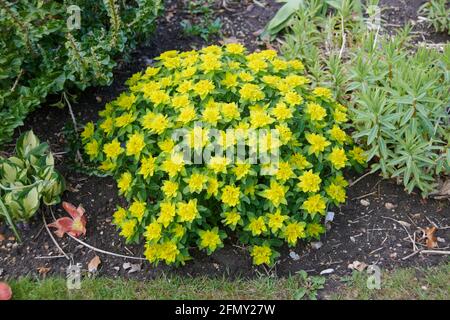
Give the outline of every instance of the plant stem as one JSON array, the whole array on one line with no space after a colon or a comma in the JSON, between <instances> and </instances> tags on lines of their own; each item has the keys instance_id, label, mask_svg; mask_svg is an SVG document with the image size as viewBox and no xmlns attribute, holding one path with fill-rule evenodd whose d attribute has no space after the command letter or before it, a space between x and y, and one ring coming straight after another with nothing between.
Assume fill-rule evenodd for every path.
<instances>
[{"instance_id":1,"label":"plant stem","mask_svg":"<svg viewBox=\"0 0 450 320\"><path fill-rule=\"evenodd\" d=\"M1 189L5 191L10 191L19 190L27 188L32 187L39 184L40 183L45 181L43 180L38 180L32 184L23 186L11 187L6 187L0 183L0 189Z\"/></svg>"},{"instance_id":2,"label":"plant stem","mask_svg":"<svg viewBox=\"0 0 450 320\"><path fill-rule=\"evenodd\" d=\"M69 112L74 126L74 130L78 138L79 138L78 132L78 128L75 116L73 112L72 106L71 106L70 102L67 97L66 92L63 92L63 96L68 106ZM79 150L78 149L76 155L78 159L78 161L82 164L83 164L83 160Z\"/></svg>"},{"instance_id":3,"label":"plant stem","mask_svg":"<svg viewBox=\"0 0 450 320\"><path fill-rule=\"evenodd\" d=\"M3 217L4 215L6 219L8 224L14 233L19 242L23 242L22 241L14 223L6 207L3 202L3 201L0 196L0 208L2 212L3 210Z\"/></svg>"}]
</instances>

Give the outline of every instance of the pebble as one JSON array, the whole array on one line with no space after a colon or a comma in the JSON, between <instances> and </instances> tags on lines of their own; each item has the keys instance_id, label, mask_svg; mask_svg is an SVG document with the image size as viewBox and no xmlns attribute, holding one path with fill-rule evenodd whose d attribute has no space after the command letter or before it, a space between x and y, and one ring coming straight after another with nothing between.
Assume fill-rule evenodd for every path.
<instances>
[{"instance_id":1,"label":"pebble","mask_svg":"<svg viewBox=\"0 0 450 320\"><path fill-rule=\"evenodd\" d=\"M294 261L298 261L300 258L300 257L296 252L292 251L290 251L289 255Z\"/></svg>"},{"instance_id":2,"label":"pebble","mask_svg":"<svg viewBox=\"0 0 450 320\"><path fill-rule=\"evenodd\" d=\"M396 205L395 205L389 202L385 203L385 208L389 210L392 210L396 208L398 206Z\"/></svg>"},{"instance_id":3,"label":"pebble","mask_svg":"<svg viewBox=\"0 0 450 320\"><path fill-rule=\"evenodd\" d=\"M311 247L316 250L320 249L323 245L324 244L320 241L316 242L311 242Z\"/></svg>"},{"instance_id":4,"label":"pebble","mask_svg":"<svg viewBox=\"0 0 450 320\"><path fill-rule=\"evenodd\" d=\"M360 201L361 205L366 206L366 207L370 205L370 202L368 200L362 199Z\"/></svg>"},{"instance_id":5,"label":"pebble","mask_svg":"<svg viewBox=\"0 0 450 320\"><path fill-rule=\"evenodd\" d=\"M334 269L330 268L328 269L326 269L320 272L320 275L329 274L333 273L334 271Z\"/></svg>"}]
</instances>

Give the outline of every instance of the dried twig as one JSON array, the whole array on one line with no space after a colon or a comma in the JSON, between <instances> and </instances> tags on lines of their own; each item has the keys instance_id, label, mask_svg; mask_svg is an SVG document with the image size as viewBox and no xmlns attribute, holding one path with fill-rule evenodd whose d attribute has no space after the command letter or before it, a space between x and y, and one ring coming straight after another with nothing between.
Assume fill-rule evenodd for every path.
<instances>
[{"instance_id":1,"label":"dried twig","mask_svg":"<svg viewBox=\"0 0 450 320\"><path fill-rule=\"evenodd\" d=\"M145 259L146 258L129 256L118 254L104 250L96 248L69 234L68 235L69 237L88 248L94 251L105 254L118 257L129 259L138 260L147 260Z\"/></svg>"},{"instance_id":2,"label":"dried twig","mask_svg":"<svg viewBox=\"0 0 450 320\"><path fill-rule=\"evenodd\" d=\"M22 70L21 68L20 72L17 77L10 91L10 92L14 92L24 72L23 68Z\"/></svg>"},{"instance_id":3,"label":"dried twig","mask_svg":"<svg viewBox=\"0 0 450 320\"><path fill-rule=\"evenodd\" d=\"M450 255L450 251L438 250L421 250L420 253L431 254Z\"/></svg>"},{"instance_id":4,"label":"dried twig","mask_svg":"<svg viewBox=\"0 0 450 320\"><path fill-rule=\"evenodd\" d=\"M54 259L67 257L64 255L59 255L57 256L36 256L35 259Z\"/></svg>"},{"instance_id":5,"label":"dried twig","mask_svg":"<svg viewBox=\"0 0 450 320\"><path fill-rule=\"evenodd\" d=\"M78 136L78 128L76 120L72 107L68 98L66 92L63 92L63 96L68 106L69 111L73 124L76 135ZM83 164L83 160L81 154L79 150L77 150L76 155L80 163Z\"/></svg>"},{"instance_id":6,"label":"dried twig","mask_svg":"<svg viewBox=\"0 0 450 320\"><path fill-rule=\"evenodd\" d=\"M419 250L418 249L416 243L407 229L401 222L397 220L390 217L388 217L382 216L382 218L388 219L393 221L401 225L408 235L409 240L410 240L413 246L413 251Z\"/></svg>"},{"instance_id":7,"label":"dried twig","mask_svg":"<svg viewBox=\"0 0 450 320\"><path fill-rule=\"evenodd\" d=\"M351 183L350 182L349 187L352 187L353 186L364 178L373 173L374 172L370 171L368 172Z\"/></svg>"},{"instance_id":8,"label":"dried twig","mask_svg":"<svg viewBox=\"0 0 450 320\"><path fill-rule=\"evenodd\" d=\"M375 194L378 192L376 191L369 193L350 199L352 200L359 200Z\"/></svg>"}]
</instances>

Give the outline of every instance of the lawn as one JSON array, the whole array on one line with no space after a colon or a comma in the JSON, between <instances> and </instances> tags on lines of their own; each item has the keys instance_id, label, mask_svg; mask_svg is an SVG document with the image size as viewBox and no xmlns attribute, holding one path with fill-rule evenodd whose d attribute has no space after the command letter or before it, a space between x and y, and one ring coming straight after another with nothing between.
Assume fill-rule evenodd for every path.
<instances>
[{"instance_id":1,"label":"lawn","mask_svg":"<svg viewBox=\"0 0 450 320\"><path fill-rule=\"evenodd\" d=\"M306 292L318 294L319 299L354 300L380 299L413 300L448 300L450 296L450 263L430 268L409 268L383 273L381 280L381 289L368 290L367 285L367 275L357 272L346 278L335 278L326 281L324 290L311 287L311 278L304 279L298 275L282 278L261 277L252 280L236 279L232 281L224 278L218 279L212 279L204 277L180 277L170 276L144 281L127 280L119 278L111 279L103 277L84 279L80 290L67 290L65 279L56 277L40 280L29 278L23 278L11 281L11 286L14 293L14 299L21 300L92 300L153 300L157 299L194 300L243 300L252 299L285 300L298 299L302 288L311 288ZM304 295L303 299L308 299L309 295Z\"/></svg>"}]
</instances>

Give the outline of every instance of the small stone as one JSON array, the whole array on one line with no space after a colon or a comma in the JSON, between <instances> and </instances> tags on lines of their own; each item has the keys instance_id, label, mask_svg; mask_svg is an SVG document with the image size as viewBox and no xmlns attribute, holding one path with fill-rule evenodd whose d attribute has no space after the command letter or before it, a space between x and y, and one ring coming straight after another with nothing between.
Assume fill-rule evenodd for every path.
<instances>
[{"instance_id":1,"label":"small stone","mask_svg":"<svg viewBox=\"0 0 450 320\"><path fill-rule=\"evenodd\" d=\"M320 241L316 242L311 242L311 247L316 250L320 249L323 245L324 244Z\"/></svg>"},{"instance_id":2,"label":"small stone","mask_svg":"<svg viewBox=\"0 0 450 320\"><path fill-rule=\"evenodd\" d=\"M392 210L396 208L398 206L396 205L395 205L389 202L385 203L385 208L389 210Z\"/></svg>"},{"instance_id":3,"label":"small stone","mask_svg":"<svg viewBox=\"0 0 450 320\"><path fill-rule=\"evenodd\" d=\"M132 273L141 271L141 264L139 263L137 264L131 264L130 270L127 272L130 274Z\"/></svg>"},{"instance_id":4,"label":"small stone","mask_svg":"<svg viewBox=\"0 0 450 320\"><path fill-rule=\"evenodd\" d=\"M300 256L296 253L294 251L290 251L289 255L294 261L298 261L300 258Z\"/></svg>"},{"instance_id":5,"label":"small stone","mask_svg":"<svg viewBox=\"0 0 450 320\"><path fill-rule=\"evenodd\" d=\"M361 205L366 206L366 207L370 205L370 202L368 200L362 199L360 201Z\"/></svg>"},{"instance_id":6,"label":"small stone","mask_svg":"<svg viewBox=\"0 0 450 320\"><path fill-rule=\"evenodd\" d=\"M120 266L115 266L113 269L117 271L121 270L120 269Z\"/></svg>"},{"instance_id":7,"label":"small stone","mask_svg":"<svg viewBox=\"0 0 450 320\"><path fill-rule=\"evenodd\" d=\"M334 219L335 213L330 211L328 212L327 213L325 219L325 223L330 222L332 222Z\"/></svg>"},{"instance_id":8,"label":"small stone","mask_svg":"<svg viewBox=\"0 0 450 320\"><path fill-rule=\"evenodd\" d=\"M131 268L131 263L127 262L125 263L124 263L122 267L123 267L124 270L127 270Z\"/></svg>"},{"instance_id":9,"label":"small stone","mask_svg":"<svg viewBox=\"0 0 450 320\"><path fill-rule=\"evenodd\" d=\"M334 269L330 268L328 269L326 269L320 272L320 275L329 274L333 273L334 271Z\"/></svg>"}]
</instances>

